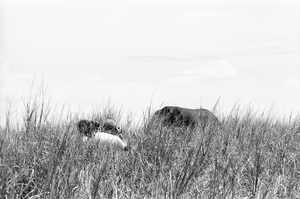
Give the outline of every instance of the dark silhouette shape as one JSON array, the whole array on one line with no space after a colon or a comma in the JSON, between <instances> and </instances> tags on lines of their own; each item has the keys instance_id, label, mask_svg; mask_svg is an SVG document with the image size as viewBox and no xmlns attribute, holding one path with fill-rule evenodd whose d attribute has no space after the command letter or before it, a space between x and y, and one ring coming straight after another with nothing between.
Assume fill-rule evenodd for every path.
<instances>
[{"instance_id":1,"label":"dark silhouette shape","mask_svg":"<svg viewBox=\"0 0 300 199\"><path fill-rule=\"evenodd\" d=\"M206 109L201 108L199 109L191 109L174 106L166 106L161 109L155 112L153 118L158 120L162 122L163 125L170 127L170 126L181 127L188 127L192 129L193 129L198 125L199 125L203 128L204 128L208 125L220 126L220 123L216 116L213 113Z\"/></svg>"}]
</instances>

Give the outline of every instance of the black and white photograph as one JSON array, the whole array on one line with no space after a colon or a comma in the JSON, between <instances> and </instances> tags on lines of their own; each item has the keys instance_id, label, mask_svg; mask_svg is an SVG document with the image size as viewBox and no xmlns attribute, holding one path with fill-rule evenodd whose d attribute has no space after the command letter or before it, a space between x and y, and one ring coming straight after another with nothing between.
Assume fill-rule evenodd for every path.
<instances>
[{"instance_id":1,"label":"black and white photograph","mask_svg":"<svg viewBox=\"0 0 300 199\"><path fill-rule=\"evenodd\" d=\"M109 198L120 199L151 198L182 199L267 199L300 198L300 0L202 0L196 1L168 0L0 0L0 198L40 199L65 198L84 199Z\"/></svg>"}]
</instances>

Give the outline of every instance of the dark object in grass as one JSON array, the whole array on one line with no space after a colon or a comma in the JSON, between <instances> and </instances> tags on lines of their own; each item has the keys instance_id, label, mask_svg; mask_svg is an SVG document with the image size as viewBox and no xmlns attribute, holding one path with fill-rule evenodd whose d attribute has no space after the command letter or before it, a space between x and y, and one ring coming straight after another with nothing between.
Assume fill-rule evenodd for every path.
<instances>
[{"instance_id":1,"label":"dark object in grass","mask_svg":"<svg viewBox=\"0 0 300 199\"><path fill-rule=\"evenodd\" d=\"M220 123L218 119L213 113L206 109L201 108L199 109L191 109L174 106L166 106L161 109L156 111L154 114L153 119L158 119L162 124L162 125L170 127L170 126L181 127L188 127L192 129L193 130L198 125L199 125L203 128L204 128L209 125L220 126Z\"/></svg>"}]
</instances>

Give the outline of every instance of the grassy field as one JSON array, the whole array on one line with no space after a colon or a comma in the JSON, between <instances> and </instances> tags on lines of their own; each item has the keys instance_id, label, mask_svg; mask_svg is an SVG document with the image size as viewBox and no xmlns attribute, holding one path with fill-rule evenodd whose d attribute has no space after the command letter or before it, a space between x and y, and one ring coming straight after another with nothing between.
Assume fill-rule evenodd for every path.
<instances>
[{"instance_id":1,"label":"grassy field","mask_svg":"<svg viewBox=\"0 0 300 199\"><path fill-rule=\"evenodd\" d=\"M0 130L0 198L152 198L300 198L300 118L280 120L267 115L258 115L252 110L242 110L236 106L229 115L216 114L219 118L222 125L220 129L210 128L203 129L199 128L194 132L181 128L174 128L168 129L156 123L149 123L153 111L149 108L145 113L142 124L138 126L131 126L130 118L122 126L125 130L123 137L129 143L131 150L126 152L105 146L88 145L82 142L74 125L80 118L71 115L63 120L51 118L51 103L43 98L25 101L25 110L17 125L12 123L13 117L8 111L6 126ZM101 122L104 118L111 117L119 121L121 111L108 108L100 112L89 113L86 118Z\"/></svg>"}]
</instances>

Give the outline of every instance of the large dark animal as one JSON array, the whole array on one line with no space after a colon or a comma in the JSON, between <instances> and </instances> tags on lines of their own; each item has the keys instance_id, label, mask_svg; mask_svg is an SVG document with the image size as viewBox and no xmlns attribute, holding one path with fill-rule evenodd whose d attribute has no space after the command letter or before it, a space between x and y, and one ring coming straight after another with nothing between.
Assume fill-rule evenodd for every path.
<instances>
[{"instance_id":1,"label":"large dark animal","mask_svg":"<svg viewBox=\"0 0 300 199\"><path fill-rule=\"evenodd\" d=\"M167 126L184 127L188 127L192 129L193 129L197 126L204 128L209 125L218 126L220 126L220 122L214 114L208 110L200 108L201 109L191 109L174 106L166 106L161 109L155 112L153 118L158 120L162 122L163 125Z\"/></svg>"}]
</instances>

